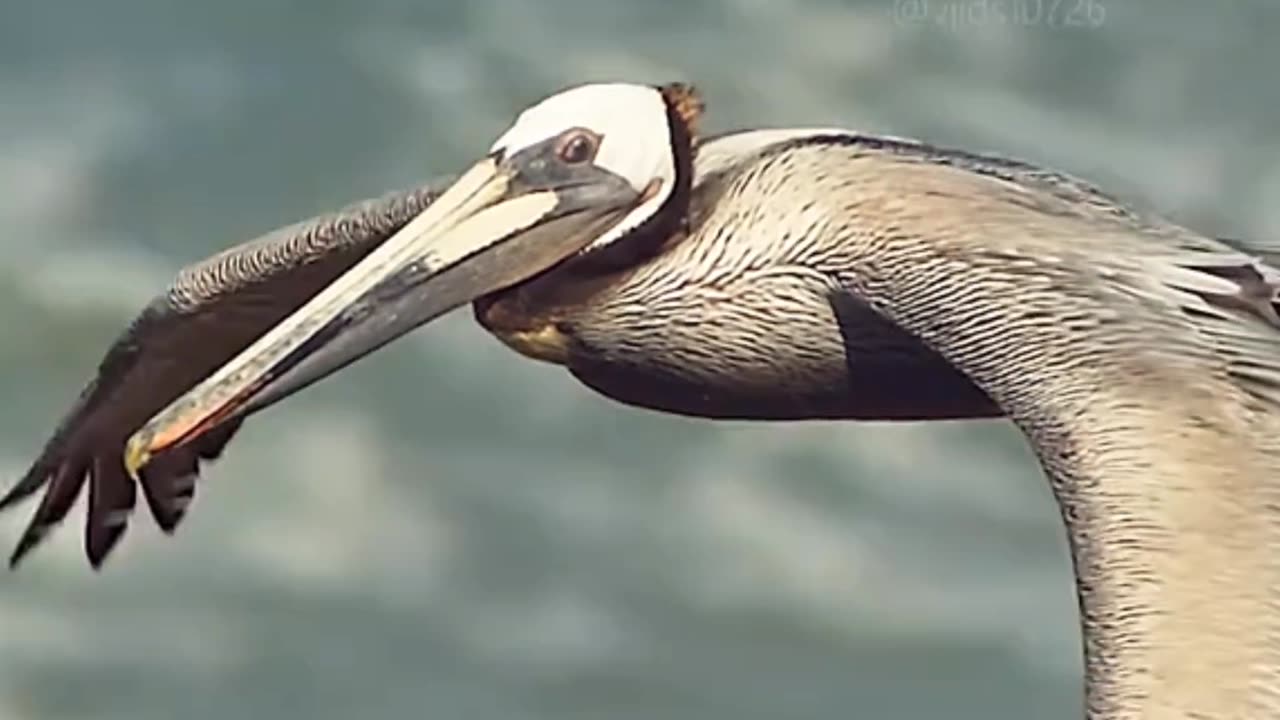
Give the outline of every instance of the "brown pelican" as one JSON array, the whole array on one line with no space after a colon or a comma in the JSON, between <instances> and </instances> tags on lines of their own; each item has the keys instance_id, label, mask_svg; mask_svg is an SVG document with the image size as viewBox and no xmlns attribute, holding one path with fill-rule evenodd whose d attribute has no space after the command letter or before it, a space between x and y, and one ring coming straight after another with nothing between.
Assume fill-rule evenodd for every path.
<instances>
[{"instance_id":1,"label":"brown pelican","mask_svg":"<svg viewBox=\"0 0 1280 720\"><path fill-rule=\"evenodd\" d=\"M123 532L137 477L158 524L171 531L179 520L200 460L216 457L246 415L279 400L431 319L469 302L484 328L526 356L562 365L586 385L621 402L692 416L784 420L1008 417L1023 431L1039 457L1062 511L1076 574L1086 669L1085 707L1089 718L1260 718L1280 715L1280 455L1280 270L1259 257L1124 205L1079 180L1019 162L836 129L746 131L700 140L696 126L702 103L688 87L597 83L566 90L526 110L480 161L452 182L382 199L280 231L192 266L132 324L25 477L0 505L46 489L14 561L65 515L88 476L87 554L97 566Z\"/></svg>"}]
</instances>

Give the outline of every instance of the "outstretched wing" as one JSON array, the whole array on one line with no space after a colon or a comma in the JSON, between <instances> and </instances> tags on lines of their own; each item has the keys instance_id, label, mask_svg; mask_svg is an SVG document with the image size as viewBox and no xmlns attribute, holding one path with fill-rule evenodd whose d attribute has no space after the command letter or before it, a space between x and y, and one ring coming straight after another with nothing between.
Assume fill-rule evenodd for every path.
<instances>
[{"instance_id":1,"label":"outstretched wing","mask_svg":"<svg viewBox=\"0 0 1280 720\"><path fill-rule=\"evenodd\" d=\"M393 193L280 229L182 269L168 289L152 301L109 348L97 371L23 478L0 499L0 511L44 489L43 495L8 562L14 568L71 509L88 479L89 501L84 540L87 559L97 569L122 536L136 501L136 486L125 470L122 457L124 441L140 425L297 308L427 207L446 184L436 182L412 190ZM142 493L158 525L167 533L176 529L193 494L200 463L218 457L241 423L235 420L187 445L157 456L140 474Z\"/></svg>"}]
</instances>

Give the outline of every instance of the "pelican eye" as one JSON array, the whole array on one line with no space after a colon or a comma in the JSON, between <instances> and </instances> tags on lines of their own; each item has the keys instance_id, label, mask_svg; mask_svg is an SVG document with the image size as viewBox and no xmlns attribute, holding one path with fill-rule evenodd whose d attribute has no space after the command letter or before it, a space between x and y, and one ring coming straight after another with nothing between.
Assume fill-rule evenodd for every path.
<instances>
[{"instance_id":1,"label":"pelican eye","mask_svg":"<svg viewBox=\"0 0 1280 720\"><path fill-rule=\"evenodd\" d=\"M567 164L576 165L589 162L595 157L599 144L599 137L586 130L577 129L568 132L561 139L557 146L556 153L560 160Z\"/></svg>"}]
</instances>

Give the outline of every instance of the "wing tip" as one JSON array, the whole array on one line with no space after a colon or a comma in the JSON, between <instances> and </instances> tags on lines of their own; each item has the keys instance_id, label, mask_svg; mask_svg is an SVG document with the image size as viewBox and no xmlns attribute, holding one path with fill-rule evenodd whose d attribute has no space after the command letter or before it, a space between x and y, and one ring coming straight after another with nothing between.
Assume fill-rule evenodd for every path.
<instances>
[{"instance_id":1,"label":"wing tip","mask_svg":"<svg viewBox=\"0 0 1280 720\"><path fill-rule=\"evenodd\" d=\"M107 560L124 536L128 524L112 526L106 525L99 521L90 520L86 526L85 556L92 570L99 573Z\"/></svg>"},{"instance_id":2,"label":"wing tip","mask_svg":"<svg viewBox=\"0 0 1280 720\"><path fill-rule=\"evenodd\" d=\"M25 477L9 489L0 499L0 512L5 512L26 500L48 483L49 472L37 476L35 466ZM47 532L47 528L42 528L38 521L40 512L38 509L12 550L7 562L8 571L16 571L23 559L40 541Z\"/></svg>"},{"instance_id":3,"label":"wing tip","mask_svg":"<svg viewBox=\"0 0 1280 720\"><path fill-rule=\"evenodd\" d=\"M19 482L7 490L0 498L0 513L15 505L30 495L30 492L25 492L21 482Z\"/></svg>"},{"instance_id":4,"label":"wing tip","mask_svg":"<svg viewBox=\"0 0 1280 720\"><path fill-rule=\"evenodd\" d=\"M107 559L118 545L126 532L128 523L124 520L118 524L110 524L110 518L106 523L102 518L92 517L86 518L86 535L84 547L84 553L90 567L95 571L101 571ZM32 522L19 538L7 560L7 567L10 572L17 571L33 550L40 546L56 523L45 523L34 517Z\"/></svg>"},{"instance_id":5,"label":"wing tip","mask_svg":"<svg viewBox=\"0 0 1280 720\"><path fill-rule=\"evenodd\" d=\"M0 512L3 512L29 498L48 483L56 467L56 463L49 457L50 453L46 450L31 466L20 480L8 489L0 498Z\"/></svg>"},{"instance_id":6,"label":"wing tip","mask_svg":"<svg viewBox=\"0 0 1280 720\"><path fill-rule=\"evenodd\" d=\"M55 463L44 457L35 463L26 476L0 499L0 510L11 507L45 487L45 493L8 559L9 571L17 570L31 552L43 542L55 526L62 522L80 495L87 478L89 486L89 497L84 529L83 552L91 568L100 571L125 534L135 509L138 485L156 524L166 536L173 536L186 516L194 497L202 463L216 461L240 425L238 420L213 431L202 442L157 457L141 471L137 480L128 475L123 463L122 450L104 451L102 446L60 456Z\"/></svg>"},{"instance_id":7,"label":"wing tip","mask_svg":"<svg viewBox=\"0 0 1280 720\"><path fill-rule=\"evenodd\" d=\"M37 518L33 518L31 522L20 537L9 557L7 563L9 571L16 571L23 561L34 548L38 546L48 532L49 526L37 522Z\"/></svg>"}]
</instances>

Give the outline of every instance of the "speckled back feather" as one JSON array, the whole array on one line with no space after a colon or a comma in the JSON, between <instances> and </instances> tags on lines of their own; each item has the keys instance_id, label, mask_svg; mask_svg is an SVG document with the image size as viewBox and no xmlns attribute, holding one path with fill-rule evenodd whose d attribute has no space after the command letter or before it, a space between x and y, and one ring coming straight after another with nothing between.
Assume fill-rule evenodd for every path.
<instances>
[{"instance_id":1,"label":"speckled back feather","mask_svg":"<svg viewBox=\"0 0 1280 720\"><path fill-rule=\"evenodd\" d=\"M1019 162L941 149L908 140L822 130L745 133L701 146L688 235L651 262L616 279L581 307L560 309L554 317L578 348L569 367L588 384L627 402L651 405L644 382L678 409L692 414L779 417L771 389L827 405L794 409L793 415L869 417L853 381L857 357L894 357L897 363L871 367L879 384L894 388L903 403L939 402L912 390L940 373L929 351L965 376L990 398L1026 433L1042 462L1069 528L1086 646L1090 719L1191 718L1210 720L1280 716L1280 335L1276 307L1280 269L1239 248L1132 209L1080 180ZM851 322L832 309L850 305L869 310ZM874 411L885 415L894 399L881 391Z\"/></svg>"}]
</instances>

